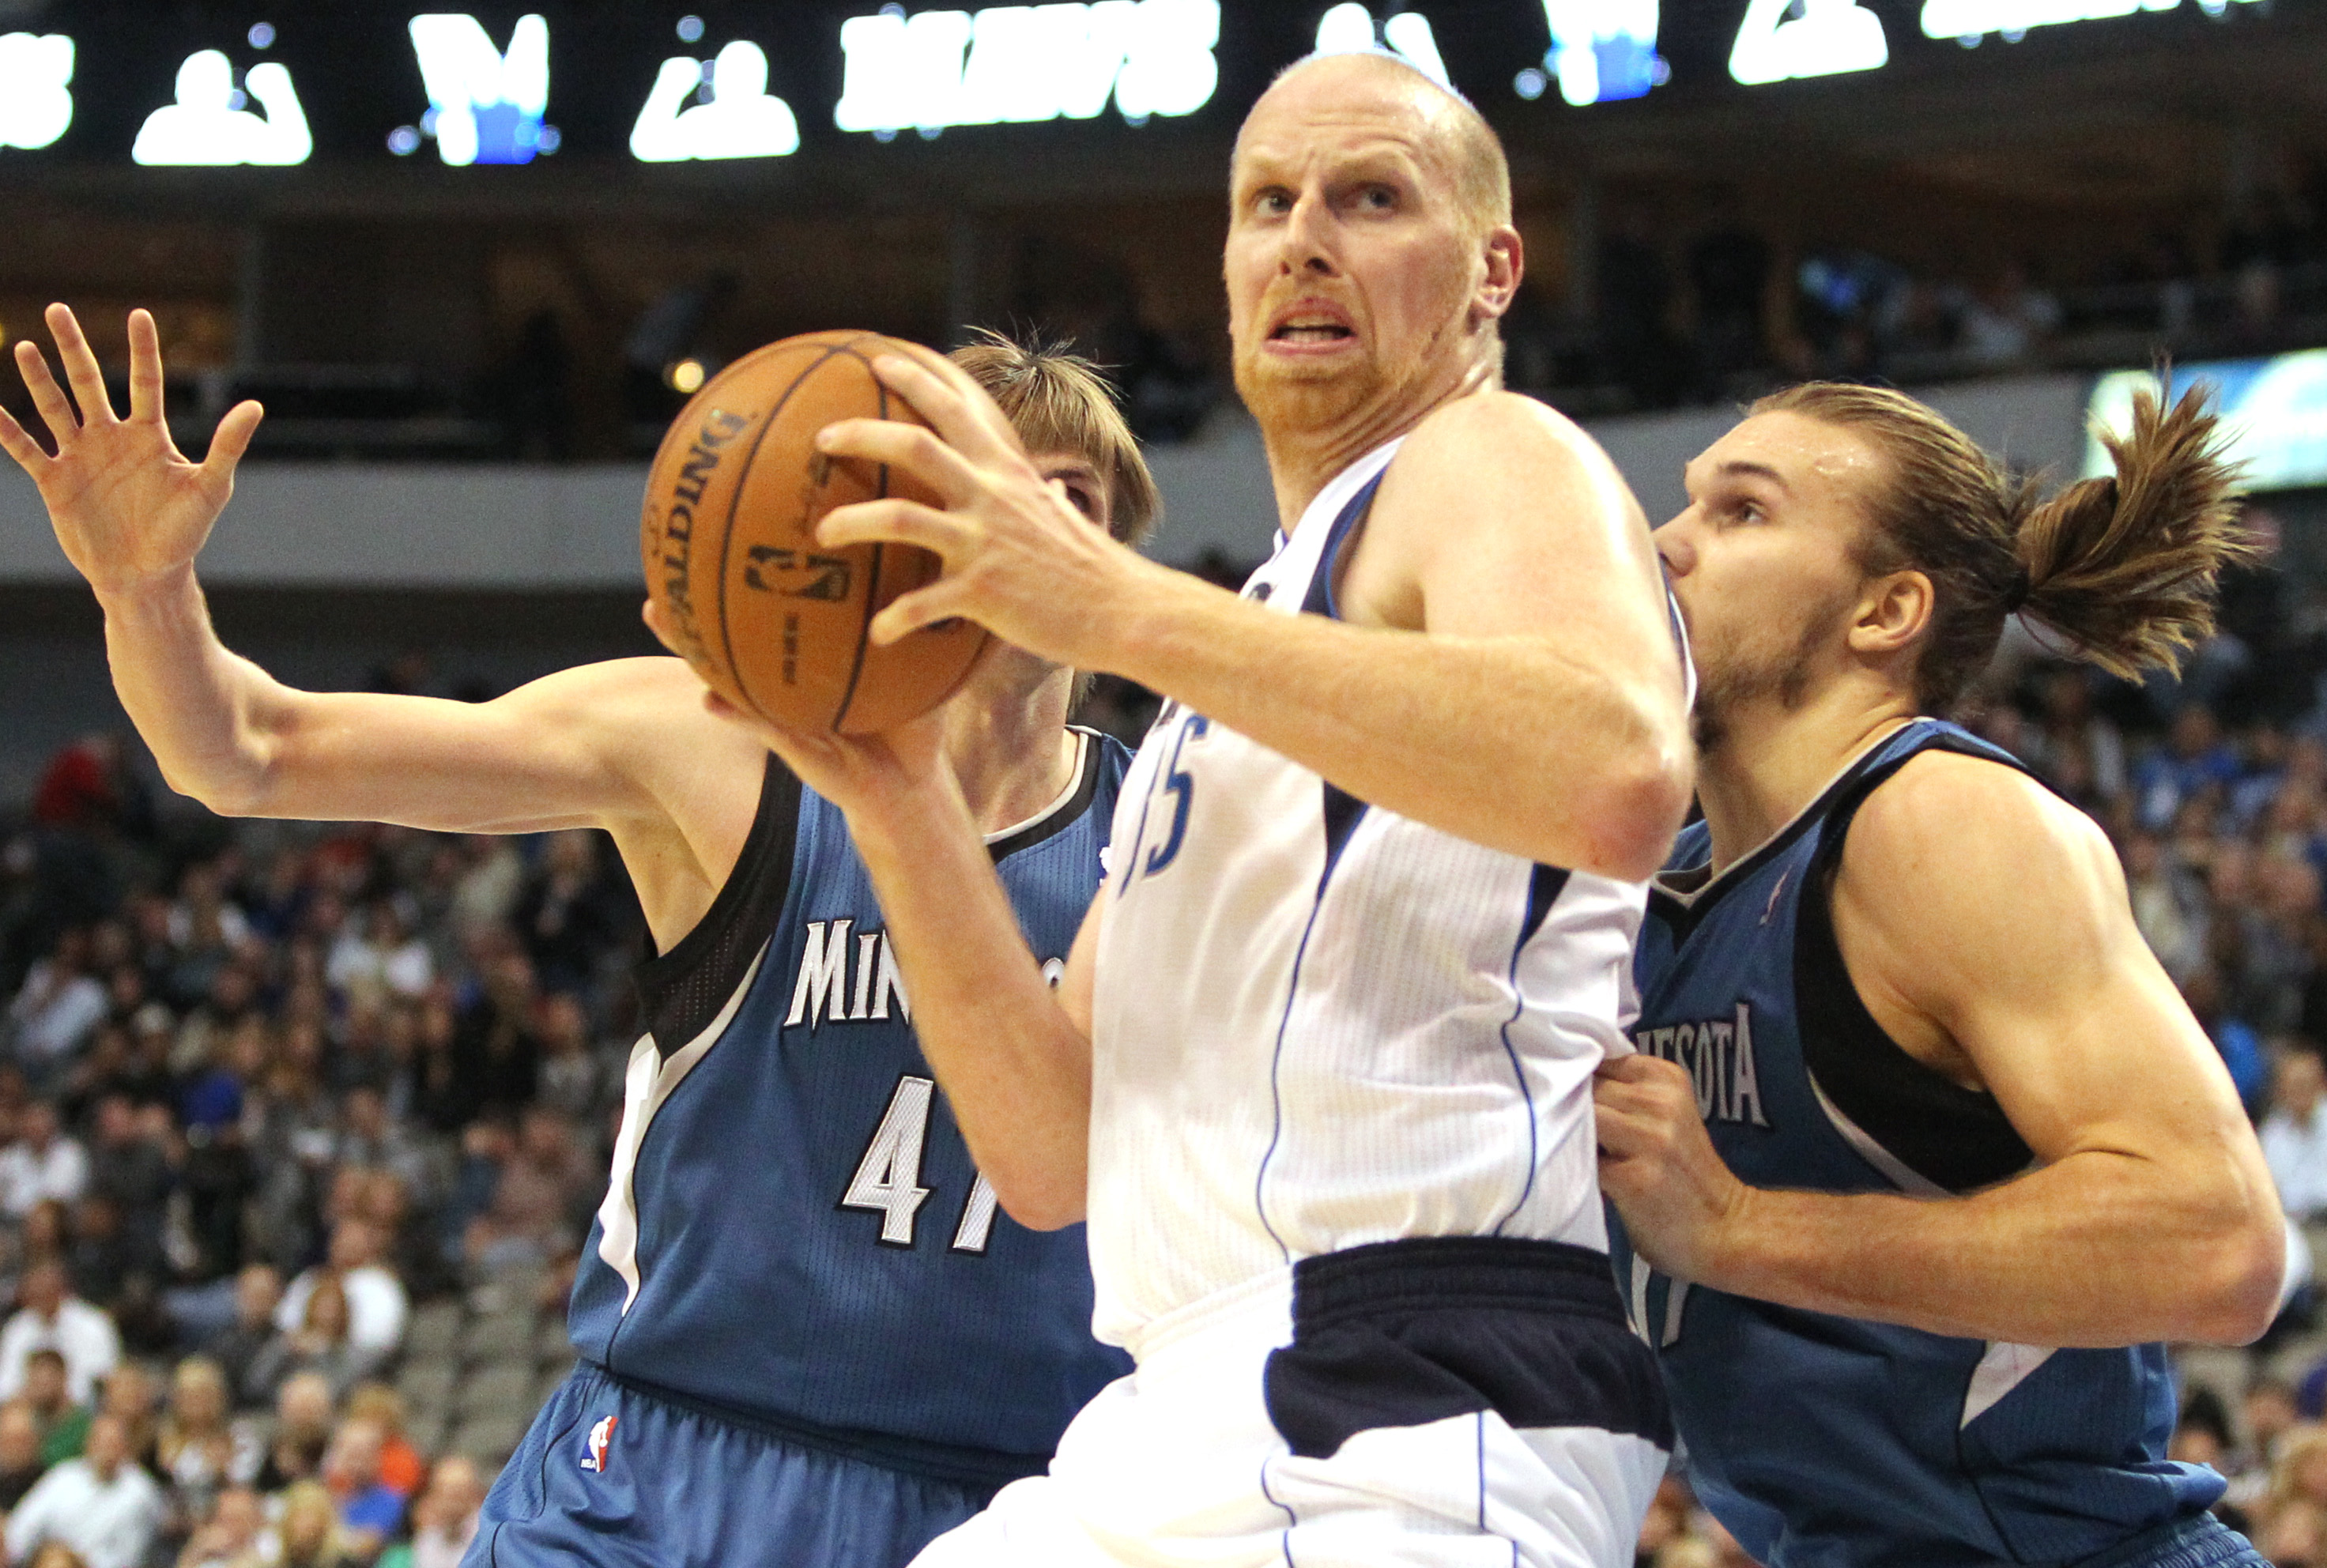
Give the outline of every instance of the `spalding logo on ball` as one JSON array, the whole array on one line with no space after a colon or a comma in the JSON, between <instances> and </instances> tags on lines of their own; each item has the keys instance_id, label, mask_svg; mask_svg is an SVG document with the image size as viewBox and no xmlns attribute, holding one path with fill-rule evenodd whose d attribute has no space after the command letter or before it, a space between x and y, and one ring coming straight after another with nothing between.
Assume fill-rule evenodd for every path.
<instances>
[{"instance_id":1,"label":"spalding logo on ball","mask_svg":"<svg viewBox=\"0 0 2327 1568\"><path fill-rule=\"evenodd\" d=\"M872 360L887 352L935 361L930 350L872 332L827 331L789 338L744 356L705 384L672 425L651 467L642 510L641 546L650 597L662 608L689 664L709 686L735 706L796 728L870 734L933 709L958 686L987 641L983 629L958 620L919 630L883 649L870 642L871 620L895 599L939 577L941 559L922 548L887 543L827 549L815 540L816 525L834 508L891 495L940 505L922 485L885 465L826 456L813 447L817 432L836 421L860 415L927 424L872 375Z\"/></svg>"}]
</instances>

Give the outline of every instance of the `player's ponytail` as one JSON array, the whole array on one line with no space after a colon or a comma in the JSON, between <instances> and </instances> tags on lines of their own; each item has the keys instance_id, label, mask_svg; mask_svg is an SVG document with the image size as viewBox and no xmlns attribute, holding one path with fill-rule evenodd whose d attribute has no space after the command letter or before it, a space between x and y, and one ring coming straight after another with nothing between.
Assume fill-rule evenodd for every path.
<instances>
[{"instance_id":1,"label":"player's ponytail","mask_svg":"<svg viewBox=\"0 0 2327 1568\"><path fill-rule=\"evenodd\" d=\"M2253 546L2237 518L2235 468L2224 459L2219 424L2194 387L2170 411L2147 389L2136 394L2129 434L2101 434L2116 471L2113 478L2087 480L2028 509L2016 532L2015 555L2026 576L2024 614L2063 638L2070 653L2125 678L2152 668L2178 669L2182 655L2212 631L2216 579L2225 565L2251 556Z\"/></svg>"},{"instance_id":2,"label":"player's ponytail","mask_svg":"<svg viewBox=\"0 0 2327 1568\"><path fill-rule=\"evenodd\" d=\"M2253 553L2236 519L2234 468L2225 461L2217 421L2193 389L2168 414L2151 394L2137 397L2131 434L2103 437L2117 468L2115 478L2084 481L2042 500L2040 481L2016 478L1934 410L1892 389L1810 382L1762 398L1751 412L1790 411L1855 431L1887 458L1890 473L1874 494L1858 555L1867 574L1920 570L1933 583L1932 623L1916 666L1916 700L1922 712L1943 713L1991 658L2006 620L2016 611L2061 637L2068 654L2126 677L2150 668L2178 668L2182 653L2212 630L2214 590L2220 568Z\"/></svg>"}]
</instances>

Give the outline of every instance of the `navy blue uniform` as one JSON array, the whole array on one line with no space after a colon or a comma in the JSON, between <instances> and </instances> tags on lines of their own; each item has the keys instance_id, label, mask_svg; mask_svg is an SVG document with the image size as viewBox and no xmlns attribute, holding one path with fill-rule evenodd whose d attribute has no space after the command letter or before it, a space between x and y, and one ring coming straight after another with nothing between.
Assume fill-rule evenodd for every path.
<instances>
[{"instance_id":1,"label":"navy blue uniform","mask_svg":"<svg viewBox=\"0 0 2327 1568\"><path fill-rule=\"evenodd\" d=\"M739 863L703 922L638 977L650 1031L633 1050L611 1190L584 1251L571 1300L570 1332L583 1366L542 1414L494 1489L472 1562L791 1563L824 1568L887 1568L971 1514L1004 1482L1042 1470L1070 1417L1129 1363L1090 1338L1092 1288L1082 1227L1031 1232L1000 1213L915 1042L894 951L842 815L771 761L758 817ZM1127 754L1113 740L1088 735L1071 796L990 847L1031 947L1044 960L1061 964L1101 878L1100 859Z\"/></svg>"},{"instance_id":2,"label":"navy blue uniform","mask_svg":"<svg viewBox=\"0 0 2327 1568\"><path fill-rule=\"evenodd\" d=\"M1659 1349L1697 1495L1754 1557L1774 1568L1939 1568L1977 1563L2229 1562L2248 1549L2203 1512L2224 1490L2214 1472L2163 1457L2177 1411L2166 1349L2052 1349L1967 1339L1774 1305L1667 1280L1634 1257L1618 1225L1613 1249L1639 1325ZM2011 758L1951 725L1918 720L1874 747L1771 841L1708 882L1709 833L1701 821L1685 830L1651 899L1635 966L1642 1004L1635 1044L1689 1069L1714 1145L1737 1177L1753 1187L1947 1195L1992 1185L2026 1169L2033 1156L1990 1096L1967 1089L1918 1064L1874 1023L1844 966L1833 931L1829 895L1849 823L1866 796L1918 752L1942 748L2017 767Z\"/></svg>"}]
</instances>

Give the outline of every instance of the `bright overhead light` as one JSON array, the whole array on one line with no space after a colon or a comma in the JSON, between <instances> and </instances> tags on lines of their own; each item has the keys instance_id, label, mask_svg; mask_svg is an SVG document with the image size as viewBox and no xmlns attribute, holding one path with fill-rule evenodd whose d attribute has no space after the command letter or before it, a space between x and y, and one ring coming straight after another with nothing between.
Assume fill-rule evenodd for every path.
<instances>
[{"instance_id":1,"label":"bright overhead light","mask_svg":"<svg viewBox=\"0 0 2327 1568\"><path fill-rule=\"evenodd\" d=\"M220 51L203 50L188 56L177 71L174 103L155 109L144 122L131 150L133 161L142 165L291 165L305 162L313 149L312 135L287 68L272 61L252 67L245 77L248 90L267 111L263 116L238 106L230 61Z\"/></svg>"},{"instance_id":2,"label":"bright overhead light","mask_svg":"<svg viewBox=\"0 0 2327 1568\"><path fill-rule=\"evenodd\" d=\"M706 368L698 359L688 358L678 361L668 369L667 378L670 387L683 394L691 395L701 387L706 378Z\"/></svg>"},{"instance_id":3,"label":"bright overhead light","mask_svg":"<svg viewBox=\"0 0 2327 1568\"><path fill-rule=\"evenodd\" d=\"M517 21L506 52L496 47L477 18L465 14L427 14L412 17L408 26L434 117L423 117L422 132L435 136L443 163L453 165L529 163L538 150L549 86L547 23L539 14L527 14Z\"/></svg>"},{"instance_id":4,"label":"bright overhead light","mask_svg":"<svg viewBox=\"0 0 2327 1568\"><path fill-rule=\"evenodd\" d=\"M843 23L844 86L833 119L841 130L892 134L910 126L928 134L948 126L1091 118L1113 98L1119 114L1135 124L1152 115L1184 116L1208 103L1217 85L1218 0L1098 0L1094 3L1003 6L976 12L929 11L909 16L894 4Z\"/></svg>"},{"instance_id":5,"label":"bright overhead light","mask_svg":"<svg viewBox=\"0 0 2327 1568\"><path fill-rule=\"evenodd\" d=\"M69 85L74 73L75 44L70 36L18 32L0 34L0 146L36 151L52 145L70 125L74 106Z\"/></svg>"},{"instance_id":6,"label":"bright overhead light","mask_svg":"<svg viewBox=\"0 0 2327 1568\"><path fill-rule=\"evenodd\" d=\"M1659 24L1659 0L1542 0L1552 44L1545 56L1544 68L1568 104L1577 106L1642 97L1667 79L1667 64L1655 51Z\"/></svg>"},{"instance_id":7,"label":"bright overhead light","mask_svg":"<svg viewBox=\"0 0 2327 1568\"><path fill-rule=\"evenodd\" d=\"M706 77L703 63L686 56L666 59L629 139L632 154L644 163L787 156L797 149L799 140L794 114L785 100L766 93L768 69L765 54L755 43L738 40L723 46L708 73L711 101L683 107Z\"/></svg>"},{"instance_id":8,"label":"bright overhead light","mask_svg":"<svg viewBox=\"0 0 2327 1568\"><path fill-rule=\"evenodd\" d=\"M1969 42L1989 33L2017 34L2035 27L2113 19L2145 12L2164 12L2178 9L2182 0L1924 0L1920 22L1924 34L1936 39L1954 38ZM2257 4L2260 0L2235 0L2239 4Z\"/></svg>"},{"instance_id":9,"label":"bright overhead light","mask_svg":"<svg viewBox=\"0 0 2327 1568\"><path fill-rule=\"evenodd\" d=\"M1888 62L1887 41L1879 17L1855 0L1801 0L1801 15L1786 20L1794 0L1752 0L1734 44L1729 67L1733 78L1743 85L1758 85L1879 69Z\"/></svg>"}]
</instances>

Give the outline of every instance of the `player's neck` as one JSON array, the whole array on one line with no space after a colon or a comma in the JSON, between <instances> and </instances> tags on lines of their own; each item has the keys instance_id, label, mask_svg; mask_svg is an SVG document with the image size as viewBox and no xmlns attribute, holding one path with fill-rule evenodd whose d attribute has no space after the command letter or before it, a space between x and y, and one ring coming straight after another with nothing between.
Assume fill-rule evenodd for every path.
<instances>
[{"instance_id":1,"label":"player's neck","mask_svg":"<svg viewBox=\"0 0 2327 1568\"><path fill-rule=\"evenodd\" d=\"M1855 758L1917 714L1911 697L1886 688L1841 680L1790 710L1774 697L1758 700L1724 716L1719 733L1699 750L1697 797L1712 836L1712 868L1716 873L1752 852L1790 822Z\"/></svg>"},{"instance_id":2,"label":"player's neck","mask_svg":"<svg viewBox=\"0 0 2327 1568\"><path fill-rule=\"evenodd\" d=\"M1068 787L1078 749L1063 726L1072 694L1073 671L1053 668L1035 678L1007 679L998 659L973 677L980 686L947 708L945 750L974 819L982 833L995 833L1037 816Z\"/></svg>"},{"instance_id":3,"label":"player's neck","mask_svg":"<svg viewBox=\"0 0 2327 1568\"><path fill-rule=\"evenodd\" d=\"M1500 387L1500 372L1492 360L1476 359L1459 369L1417 387L1395 388L1322 422L1283 420L1263 424L1262 430L1282 531L1290 538L1312 502L1341 471L1386 443L1407 434L1441 406L1458 398Z\"/></svg>"}]
</instances>

